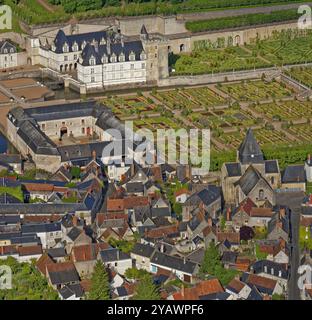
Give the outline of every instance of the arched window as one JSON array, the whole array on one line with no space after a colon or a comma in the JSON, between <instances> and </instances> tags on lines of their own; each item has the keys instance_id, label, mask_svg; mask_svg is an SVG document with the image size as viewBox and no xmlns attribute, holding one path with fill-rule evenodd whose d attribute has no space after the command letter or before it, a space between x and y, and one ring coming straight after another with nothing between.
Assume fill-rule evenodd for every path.
<instances>
[{"instance_id":1,"label":"arched window","mask_svg":"<svg viewBox=\"0 0 312 320\"><path fill-rule=\"evenodd\" d=\"M92 55L89 61L89 63L92 67L92 65L95 65L95 59Z\"/></svg>"},{"instance_id":2,"label":"arched window","mask_svg":"<svg viewBox=\"0 0 312 320\"><path fill-rule=\"evenodd\" d=\"M116 62L117 58L115 54L116 53L113 53L110 59L111 62L114 63Z\"/></svg>"}]
</instances>

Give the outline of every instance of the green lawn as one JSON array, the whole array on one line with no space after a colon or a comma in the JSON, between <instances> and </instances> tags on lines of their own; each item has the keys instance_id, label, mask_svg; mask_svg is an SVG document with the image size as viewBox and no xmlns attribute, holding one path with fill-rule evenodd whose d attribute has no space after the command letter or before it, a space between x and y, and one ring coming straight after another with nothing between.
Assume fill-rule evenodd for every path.
<instances>
[{"instance_id":1,"label":"green lawn","mask_svg":"<svg viewBox=\"0 0 312 320\"><path fill-rule=\"evenodd\" d=\"M301 249L306 248L312 250L312 243L311 228L309 227L300 226L299 235L299 242Z\"/></svg>"}]
</instances>

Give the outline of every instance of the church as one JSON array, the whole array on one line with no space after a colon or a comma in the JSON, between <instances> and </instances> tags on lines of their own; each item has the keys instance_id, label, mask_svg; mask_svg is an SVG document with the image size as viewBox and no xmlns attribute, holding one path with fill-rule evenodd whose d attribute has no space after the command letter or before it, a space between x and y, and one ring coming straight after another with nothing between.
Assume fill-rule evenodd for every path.
<instances>
[{"instance_id":1,"label":"church","mask_svg":"<svg viewBox=\"0 0 312 320\"><path fill-rule=\"evenodd\" d=\"M241 144L237 152L237 162L232 162L224 163L221 169L221 182L224 198L227 203L237 205L247 198L250 198L257 206L261 206L269 204L274 206L275 202L274 195L274 190L280 187L281 183L281 175L279 165L277 160L264 160L264 156L254 136L252 129L248 129L245 139Z\"/></svg>"}]
</instances>

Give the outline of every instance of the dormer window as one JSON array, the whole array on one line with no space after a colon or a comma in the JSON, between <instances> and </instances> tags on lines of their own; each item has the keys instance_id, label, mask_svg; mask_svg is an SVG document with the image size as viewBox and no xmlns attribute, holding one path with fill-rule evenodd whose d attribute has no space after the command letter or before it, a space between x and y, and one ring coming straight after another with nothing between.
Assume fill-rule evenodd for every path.
<instances>
[{"instance_id":1,"label":"dormer window","mask_svg":"<svg viewBox=\"0 0 312 320\"><path fill-rule=\"evenodd\" d=\"M140 55L140 59L142 60L146 60L146 55L144 51L142 51Z\"/></svg>"},{"instance_id":2,"label":"dormer window","mask_svg":"<svg viewBox=\"0 0 312 320\"><path fill-rule=\"evenodd\" d=\"M129 55L129 60L131 61L135 61L135 55L133 51L131 51Z\"/></svg>"},{"instance_id":3,"label":"dormer window","mask_svg":"<svg viewBox=\"0 0 312 320\"><path fill-rule=\"evenodd\" d=\"M78 46L77 42L74 42L74 43L72 47L73 52L74 51L78 51Z\"/></svg>"},{"instance_id":4,"label":"dormer window","mask_svg":"<svg viewBox=\"0 0 312 320\"><path fill-rule=\"evenodd\" d=\"M121 53L119 57L119 62L124 62L125 61L125 57L124 53Z\"/></svg>"},{"instance_id":5,"label":"dormer window","mask_svg":"<svg viewBox=\"0 0 312 320\"><path fill-rule=\"evenodd\" d=\"M108 63L108 57L104 54L101 60L103 64Z\"/></svg>"},{"instance_id":6,"label":"dormer window","mask_svg":"<svg viewBox=\"0 0 312 320\"><path fill-rule=\"evenodd\" d=\"M68 44L66 42L63 46L63 52L68 52L69 50Z\"/></svg>"},{"instance_id":7,"label":"dormer window","mask_svg":"<svg viewBox=\"0 0 312 320\"><path fill-rule=\"evenodd\" d=\"M113 63L117 62L117 58L115 54L113 53L110 59L111 62Z\"/></svg>"},{"instance_id":8,"label":"dormer window","mask_svg":"<svg viewBox=\"0 0 312 320\"><path fill-rule=\"evenodd\" d=\"M8 50L6 49L4 49L4 54L7 54L8 52Z\"/></svg>"},{"instance_id":9,"label":"dormer window","mask_svg":"<svg viewBox=\"0 0 312 320\"><path fill-rule=\"evenodd\" d=\"M92 56L89 61L89 64L92 65L90 66L95 65L95 58Z\"/></svg>"},{"instance_id":10,"label":"dormer window","mask_svg":"<svg viewBox=\"0 0 312 320\"><path fill-rule=\"evenodd\" d=\"M14 48L11 48L10 51L10 53L14 53Z\"/></svg>"},{"instance_id":11,"label":"dormer window","mask_svg":"<svg viewBox=\"0 0 312 320\"><path fill-rule=\"evenodd\" d=\"M105 45L106 43L106 41L104 37L102 37L100 41L100 45Z\"/></svg>"},{"instance_id":12,"label":"dormer window","mask_svg":"<svg viewBox=\"0 0 312 320\"><path fill-rule=\"evenodd\" d=\"M81 46L82 49L84 49L86 45L86 41L83 41L83 42Z\"/></svg>"}]
</instances>

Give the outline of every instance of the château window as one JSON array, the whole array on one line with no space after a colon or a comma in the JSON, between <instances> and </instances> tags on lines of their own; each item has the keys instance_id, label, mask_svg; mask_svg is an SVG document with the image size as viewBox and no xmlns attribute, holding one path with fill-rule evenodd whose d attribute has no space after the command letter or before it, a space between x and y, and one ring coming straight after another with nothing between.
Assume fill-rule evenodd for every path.
<instances>
[{"instance_id":1,"label":"ch\u00e2teau window","mask_svg":"<svg viewBox=\"0 0 312 320\"><path fill-rule=\"evenodd\" d=\"M91 57L89 61L90 65L95 65L95 60L92 56L92 59Z\"/></svg>"},{"instance_id":2,"label":"ch\u00e2teau window","mask_svg":"<svg viewBox=\"0 0 312 320\"><path fill-rule=\"evenodd\" d=\"M68 56L64 56L64 61L68 61Z\"/></svg>"},{"instance_id":3,"label":"ch\u00e2teau window","mask_svg":"<svg viewBox=\"0 0 312 320\"><path fill-rule=\"evenodd\" d=\"M106 55L103 55L102 60L103 65L104 64L108 62L108 59Z\"/></svg>"},{"instance_id":4,"label":"ch\u00e2teau window","mask_svg":"<svg viewBox=\"0 0 312 320\"><path fill-rule=\"evenodd\" d=\"M113 63L116 63L116 59L117 61L116 56L114 53L111 57L110 61Z\"/></svg>"},{"instance_id":5,"label":"ch\u00e2teau window","mask_svg":"<svg viewBox=\"0 0 312 320\"><path fill-rule=\"evenodd\" d=\"M144 69L145 69L145 63L142 63L141 68Z\"/></svg>"},{"instance_id":6,"label":"ch\u00e2teau window","mask_svg":"<svg viewBox=\"0 0 312 320\"><path fill-rule=\"evenodd\" d=\"M140 55L140 59L143 60L147 59L146 58L146 56L145 52L142 52Z\"/></svg>"},{"instance_id":7,"label":"ch\u00e2teau window","mask_svg":"<svg viewBox=\"0 0 312 320\"><path fill-rule=\"evenodd\" d=\"M91 77L91 82L95 82L95 78L93 77Z\"/></svg>"},{"instance_id":8,"label":"ch\u00e2teau window","mask_svg":"<svg viewBox=\"0 0 312 320\"><path fill-rule=\"evenodd\" d=\"M7 54L8 52L8 50L6 49L4 49L4 54Z\"/></svg>"},{"instance_id":9,"label":"ch\u00e2teau window","mask_svg":"<svg viewBox=\"0 0 312 320\"><path fill-rule=\"evenodd\" d=\"M91 68L91 74L94 74L94 68Z\"/></svg>"},{"instance_id":10,"label":"ch\u00e2teau window","mask_svg":"<svg viewBox=\"0 0 312 320\"><path fill-rule=\"evenodd\" d=\"M69 48L67 43L66 42L63 46L63 52L69 52Z\"/></svg>"},{"instance_id":11,"label":"ch\u00e2teau window","mask_svg":"<svg viewBox=\"0 0 312 320\"><path fill-rule=\"evenodd\" d=\"M77 60L77 54L74 54L74 60Z\"/></svg>"},{"instance_id":12,"label":"ch\u00e2teau window","mask_svg":"<svg viewBox=\"0 0 312 320\"><path fill-rule=\"evenodd\" d=\"M135 55L133 51L129 54L129 60L131 61L135 61Z\"/></svg>"},{"instance_id":13,"label":"ch\u00e2teau window","mask_svg":"<svg viewBox=\"0 0 312 320\"><path fill-rule=\"evenodd\" d=\"M104 37L100 40L100 45L105 45L106 43L106 41Z\"/></svg>"},{"instance_id":14,"label":"ch\u00e2teau window","mask_svg":"<svg viewBox=\"0 0 312 320\"><path fill-rule=\"evenodd\" d=\"M134 69L134 64L131 64L130 67L132 69Z\"/></svg>"},{"instance_id":15,"label":"ch\u00e2teau window","mask_svg":"<svg viewBox=\"0 0 312 320\"><path fill-rule=\"evenodd\" d=\"M122 54L120 54L119 58L119 62L124 62L125 60L125 56L122 52Z\"/></svg>"},{"instance_id":16,"label":"ch\u00e2teau window","mask_svg":"<svg viewBox=\"0 0 312 320\"><path fill-rule=\"evenodd\" d=\"M14 49L12 47L10 50L10 53L14 53Z\"/></svg>"},{"instance_id":17,"label":"ch\u00e2teau window","mask_svg":"<svg viewBox=\"0 0 312 320\"><path fill-rule=\"evenodd\" d=\"M72 50L74 51L78 51L78 44L75 42L73 45Z\"/></svg>"}]
</instances>

